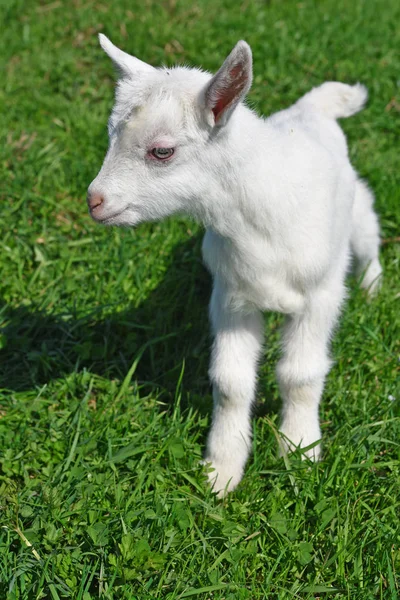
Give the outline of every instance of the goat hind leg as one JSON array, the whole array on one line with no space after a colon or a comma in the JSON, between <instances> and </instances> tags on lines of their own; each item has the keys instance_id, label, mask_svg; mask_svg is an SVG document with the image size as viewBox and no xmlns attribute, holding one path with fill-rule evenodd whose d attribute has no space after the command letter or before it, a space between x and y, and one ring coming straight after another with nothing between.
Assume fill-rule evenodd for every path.
<instances>
[{"instance_id":1,"label":"goat hind leg","mask_svg":"<svg viewBox=\"0 0 400 600\"><path fill-rule=\"evenodd\" d=\"M380 243L378 218L373 209L374 196L364 181L358 180L356 186L356 190L353 211L353 228L351 238L351 245L357 261L356 270L357 274L363 277L361 282L361 286L366 289L371 296L378 291L381 280L382 269L379 260L379 247Z\"/></svg>"}]
</instances>

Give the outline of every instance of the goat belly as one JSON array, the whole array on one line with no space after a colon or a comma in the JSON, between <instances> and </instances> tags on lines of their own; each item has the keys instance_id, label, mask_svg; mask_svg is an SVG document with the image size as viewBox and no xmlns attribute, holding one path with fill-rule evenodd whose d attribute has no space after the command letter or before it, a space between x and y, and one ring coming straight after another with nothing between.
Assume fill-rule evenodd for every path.
<instances>
[{"instance_id":1,"label":"goat belly","mask_svg":"<svg viewBox=\"0 0 400 600\"><path fill-rule=\"evenodd\" d=\"M287 283L284 278L278 275L267 275L258 280L254 286L254 282L243 282L243 291L245 290L249 301L263 311L268 311L279 312L285 314L298 314L304 311L305 303L305 299L304 294L297 290L294 286Z\"/></svg>"}]
</instances>

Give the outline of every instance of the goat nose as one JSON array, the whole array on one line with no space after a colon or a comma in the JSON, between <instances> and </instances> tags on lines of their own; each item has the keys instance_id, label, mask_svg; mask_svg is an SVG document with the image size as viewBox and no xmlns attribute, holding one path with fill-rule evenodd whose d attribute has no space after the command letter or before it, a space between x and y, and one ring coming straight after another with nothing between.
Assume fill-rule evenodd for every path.
<instances>
[{"instance_id":1,"label":"goat nose","mask_svg":"<svg viewBox=\"0 0 400 600\"><path fill-rule=\"evenodd\" d=\"M90 210L91 211L95 209L100 206L104 202L104 198L101 194L97 193L88 193L87 200L88 205Z\"/></svg>"}]
</instances>

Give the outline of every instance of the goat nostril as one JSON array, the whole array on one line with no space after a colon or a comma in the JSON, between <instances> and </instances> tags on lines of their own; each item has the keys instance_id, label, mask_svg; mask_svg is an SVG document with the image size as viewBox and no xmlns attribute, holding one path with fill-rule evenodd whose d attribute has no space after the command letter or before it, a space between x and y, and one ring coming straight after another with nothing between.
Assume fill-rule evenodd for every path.
<instances>
[{"instance_id":1,"label":"goat nostril","mask_svg":"<svg viewBox=\"0 0 400 600\"><path fill-rule=\"evenodd\" d=\"M102 204L103 204L104 200L103 196L100 194L88 194L87 201L89 208L91 211L93 210Z\"/></svg>"}]
</instances>

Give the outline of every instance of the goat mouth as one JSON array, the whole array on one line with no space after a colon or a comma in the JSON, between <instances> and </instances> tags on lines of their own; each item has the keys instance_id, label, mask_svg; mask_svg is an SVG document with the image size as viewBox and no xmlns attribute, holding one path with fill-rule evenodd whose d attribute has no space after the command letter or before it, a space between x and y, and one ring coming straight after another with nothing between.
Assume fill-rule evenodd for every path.
<instances>
[{"instance_id":1,"label":"goat mouth","mask_svg":"<svg viewBox=\"0 0 400 600\"><path fill-rule=\"evenodd\" d=\"M126 208L122 209L122 210L115 212L111 214L102 216L93 214L93 211L90 211L90 214L93 219L98 222L105 225L112 224L119 216L125 212Z\"/></svg>"}]
</instances>

